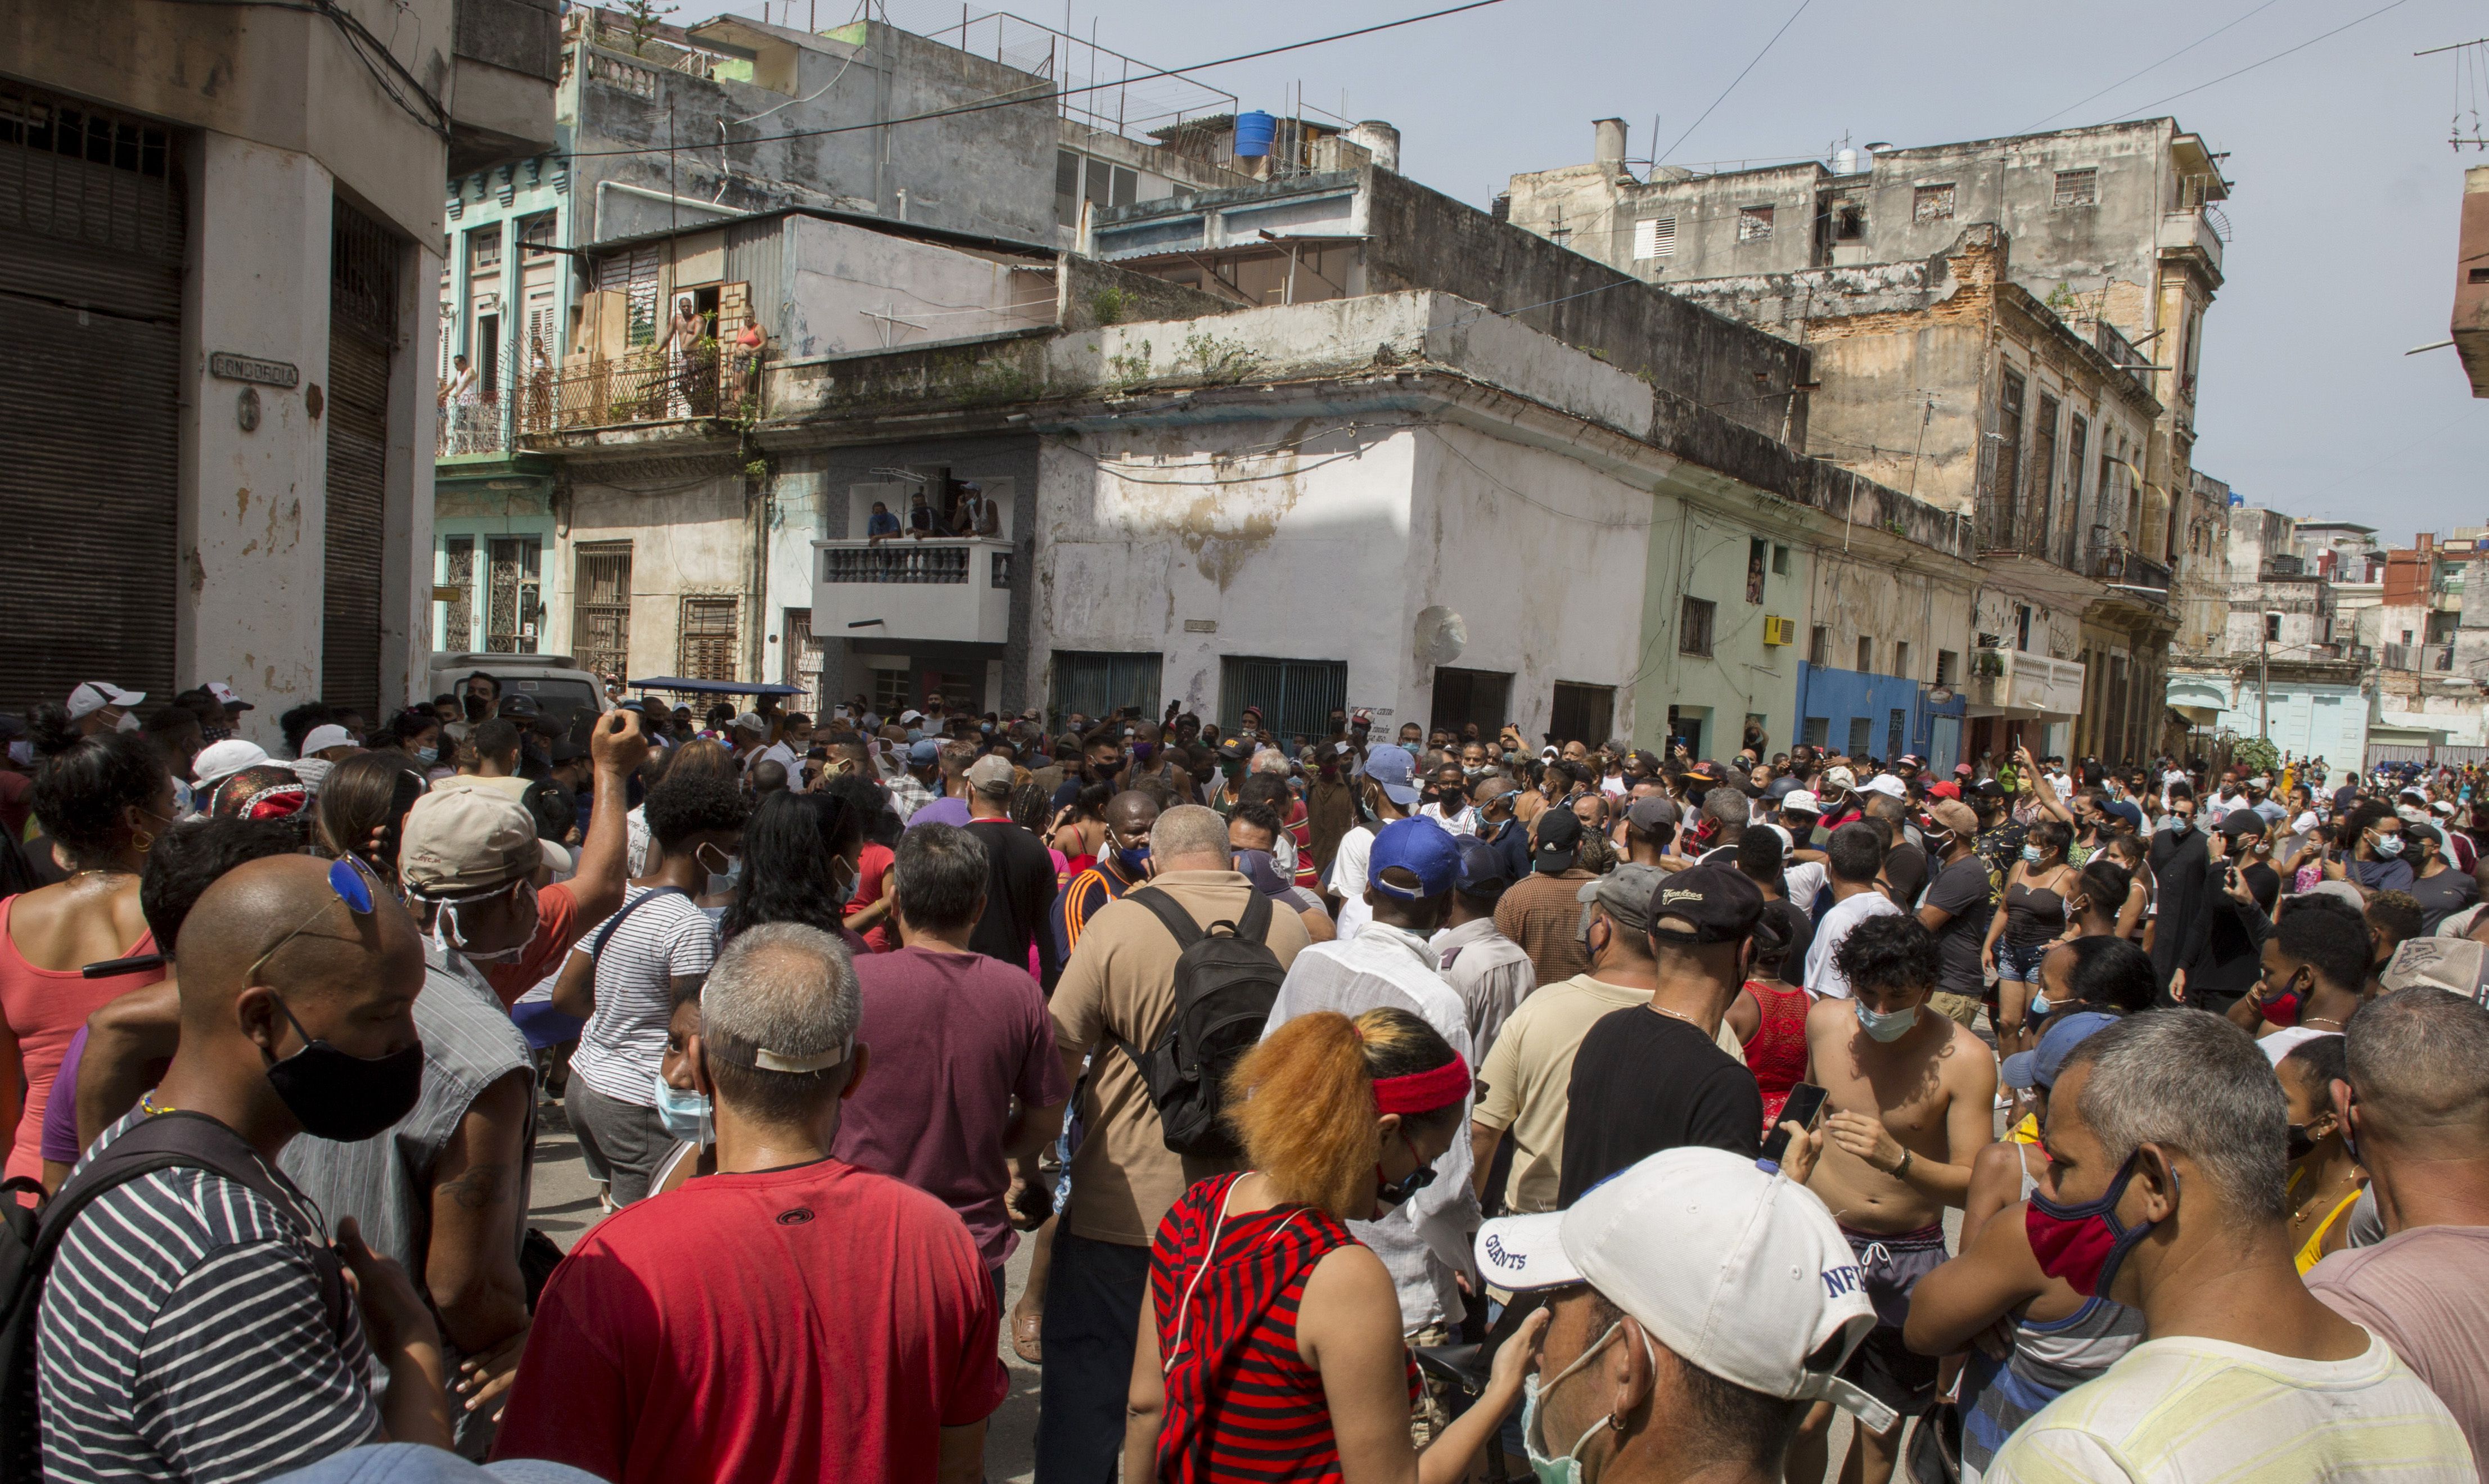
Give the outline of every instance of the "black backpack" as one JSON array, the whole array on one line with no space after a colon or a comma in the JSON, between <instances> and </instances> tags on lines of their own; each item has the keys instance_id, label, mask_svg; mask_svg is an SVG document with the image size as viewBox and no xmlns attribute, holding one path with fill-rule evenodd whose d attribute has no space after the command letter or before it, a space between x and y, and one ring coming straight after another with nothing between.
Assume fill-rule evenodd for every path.
<instances>
[{"instance_id":1,"label":"black backpack","mask_svg":"<svg viewBox=\"0 0 2489 1484\"><path fill-rule=\"evenodd\" d=\"M1160 1040L1144 1053L1128 1048L1162 1122L1166 1148L1179 1154L1208 1158L1231 1158L1241 1150L1221 1117L1224 1079L1236 1062L1259 1041L1285 973L1265 940L1273 915L1269 899L1255 889L1240 922L1219 919L1204 931L1184 907L1159 889L1143 888L1126 896L1154 911L1181 947L1173 981L1175 1013Z\"/></svg>"},{"instance_id":2,"label":"black backpack","mask_svg":"<svg viewBox=\"0 0 2489 1484\"><path fill-rule=\"evenodd\" d=\"M246 1142L226 1126L203 1115L174 1111L159 1114L121 1134L37 1211L19 1205L14 1197L19 1190L41 1196L41 1184L21 1177L0 1184L0 1484L34 1484L42 1478L38 1385L38 1321L48 1271L61 1241L87 1205L112 1188L155 1171L181 1167L205 1169L251 1188L290 1213L298 1202ZM339 1263L321 1233L307 1234L331 1330L342 1335L353 1304Z\"/></svg>"}]
</instances>

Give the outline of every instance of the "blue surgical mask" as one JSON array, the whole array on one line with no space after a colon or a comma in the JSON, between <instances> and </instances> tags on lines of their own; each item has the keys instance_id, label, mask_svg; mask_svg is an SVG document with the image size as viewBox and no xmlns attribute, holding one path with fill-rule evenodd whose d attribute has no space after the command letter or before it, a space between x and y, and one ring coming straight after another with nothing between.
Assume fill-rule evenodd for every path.
<instances>
[{"instance_id":1,"label":"blue surgical mask","mask_svg":"<svg viewBox=\"0 0 2489 1484\"><path fill-rule=\"evenodd\" d=\"M2389 859L2396 858L2403 852L2404 841L2400 835L2379 835L2372 837L2374 849L2379 856Z\"/></svg>"},{"instance_id":2,"label":"blue surgical mask","mask_svg":"<svg viewBox=\"0 0 2489 1484\"><path fill-rule=\"evenodd\" d=\"M2043 857L2044 851L2036 844L2025 843L2020 852L2021 859L2026 863L2037 864Z\"/></svg>"},{"instance_id":3,"label":"blue surgical mask","mask_svg":"<svg viewBox=\"0 0 2489 1484\"><path fill-rule=\"evenodd\" d=\"M1533 1375L1525 1382L1525 1402L1521 1423L1526 1455L1535 1477L1543 1484L1584 1484L1585 1476L1581 1451L1595 1435L1608 1428L1609 1418L1601 1416L1577 1438L1564 1455L1547 1455L1542 1441L1540 1405L1544 1397L1558 1384L1585 1367L1621 1330L1621 1322L1613 1326L1557 1376L1543 1382ZM1656 1353L1650 1353L1650 1361L1656 1367ZM1646 1352L1650 1350L1648 1339L1645 1340Z\"/></svg>"},{"instance_id":4,"label":"blue surgical mask","mask_svg":"<svg viewBox=\"0 0 2489 1484\"><path fill-rule=\"evenodd\" d=\"M438 764L440 751L437 747L416 750L413 755L415 758L428 766Z\"/></svg>"},{"instance_id":5,"label":"blue surgical mask","mask_svg":"<svg viewBox=\"0 0 2489 1484\"><path fill-rule=\"evenodd\" d=\"M740 856L728 856L721 850L717 853L727 862L724 872L710 871L707 877L707 894L712 896L730 894L735 890L742 874L743 866ZM696 857L705 869L708 851L715 847L704 845Z\"/></svg>"},{"instance_id":6,"label":"blue surgical mask","mask_svg":"<svg viewBox=\"0 0 2489 1484\"><path fill-rule=\"evenodd\" d=\"M1146 874L1150 858L1150 847L1146 842L1138 845L1114 847L1115 859L1128 877L1138 879Z\"/></svg>"},{"instance_id":7,"label":"blue surgical mask","mask_svg":"<svg viewBox=\"0 0 2489 1484\"><path fill-rule=\"evenodd\" d=\"M653 1074L655 1108L667 1134L672 1138L704 1147L711 1142L712 1103L709 1098L692 1090L673 1088L660 1072Z\"/></svg>"},{"instance_id":8,"label":"blue surgical mask","mask_svg":"<svg viewBox=\"0 0 2489 1484\"><path fill-rule=\"evenodd\" d=\"M1907 1033L1916 1023L1919 1012L1916 1006L1889 1013L1879 1013L1869 1009L1863 1000L1853 1000L1856 1017L1870 1038L1879 1042L1890 1042Z\"/></svg>"}]
</instances>

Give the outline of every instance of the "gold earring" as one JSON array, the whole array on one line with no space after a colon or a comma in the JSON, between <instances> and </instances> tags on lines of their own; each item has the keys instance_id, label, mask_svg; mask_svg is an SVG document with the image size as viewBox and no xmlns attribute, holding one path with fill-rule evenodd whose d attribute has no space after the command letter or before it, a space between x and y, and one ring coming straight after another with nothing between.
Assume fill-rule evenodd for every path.
<instances>
[{"instance_id":1,"label":"gold earring","mask_svg":"<svg viewBox=\"0 0 2489 1484\"><path fill-rule=\"evenodd\" d=\"M133 832L132 846L141 854L149 853L156 839L155 836L143 830Z\"/></svg>"}]
</instances>

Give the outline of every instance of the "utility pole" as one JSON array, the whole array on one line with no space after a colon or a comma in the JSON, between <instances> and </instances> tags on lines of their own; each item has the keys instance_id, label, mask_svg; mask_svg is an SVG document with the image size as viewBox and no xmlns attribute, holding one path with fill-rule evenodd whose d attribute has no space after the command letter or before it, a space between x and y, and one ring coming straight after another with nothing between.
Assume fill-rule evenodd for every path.
<instances>
[{"instance_id":1,"label":"utility pole","mask_svg":"<svg viewBox=\"0 0 2489 1484\"><path fill-rule=\"evenodd\" d=\"M2269 704L2268 661L2270 642L2278 614L2268 612L2260 614L2259 672L2259 738L2269 744Z\"/></svg>"}]
</instances>

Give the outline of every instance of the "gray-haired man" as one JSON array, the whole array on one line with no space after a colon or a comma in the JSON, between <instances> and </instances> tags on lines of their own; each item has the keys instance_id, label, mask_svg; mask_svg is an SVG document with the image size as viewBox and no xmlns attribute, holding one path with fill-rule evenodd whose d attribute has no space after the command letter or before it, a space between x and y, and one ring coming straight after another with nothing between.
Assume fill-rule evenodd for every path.
<instances>
[{"instance_id":1,"label":"gray-haired man","mask_svg":"<svg viewBox=\"0 0 2489 1484\"><path fill-rule=\"evenodd\" d=\"M999 1305L975 1242L956 1213L928 1194L831 1157L843 1103L869 1069L854 970L839 941L814 928L780 923L743 931L720 953L701 993L701 1032L687 1044L695 1088L713 1101L718 1173L629 1208L585 1236L548 1284L496 1454L565 1462L601 1477L729 1478L763 1472L779 1477L963 1481L981 1477L986 1421L1008 1388L996 1353Z\"/></svg>"}]
</instances>

